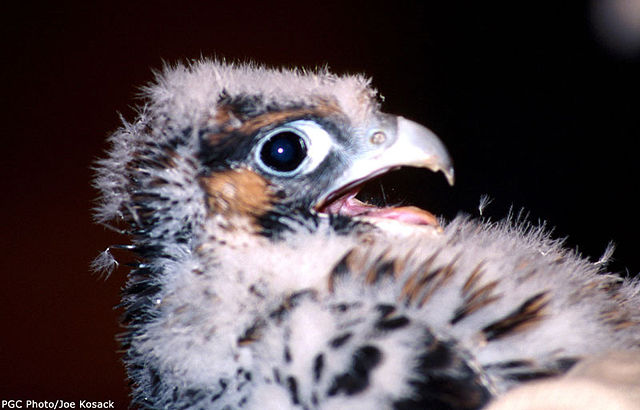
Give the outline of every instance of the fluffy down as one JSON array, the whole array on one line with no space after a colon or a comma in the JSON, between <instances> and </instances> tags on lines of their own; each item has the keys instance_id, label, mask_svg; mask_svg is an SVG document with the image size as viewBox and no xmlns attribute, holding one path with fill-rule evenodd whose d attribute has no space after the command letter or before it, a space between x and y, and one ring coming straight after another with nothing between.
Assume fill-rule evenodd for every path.
<instances>
[{"instance_id":1,"label":"fluffy down","mask_svg":"<svg viewBox=\"0 0 640 410\"><path fill-rule=\"evenodd\" d=\"M356 150L372 124L387 124L368 80L360 76L339 77L326 71L272 70L257 65L235 65L208 60L166 68L145 91L146 100L134 122L125 124L111 137L108 157L98 162L95 184L102 194L97 221L121 226L136 257L123 296L127 333L121 337L135 404L147 408L464 409L480 408L525 382L561 375L583 360L615 350L637 357L640 346L640 283L601 272L601 265L588 262L548 236L543 229L508 217L504 222L475 221L463 216L437 227L349 215L318 213L314 208L322 189L360 161ZM264 131L302 119L322 125L334 147L311 176L270 174L256 165L254 151ZM113 262L108 251L96 262L104 268Z\"/></svg>"}]
</instances>

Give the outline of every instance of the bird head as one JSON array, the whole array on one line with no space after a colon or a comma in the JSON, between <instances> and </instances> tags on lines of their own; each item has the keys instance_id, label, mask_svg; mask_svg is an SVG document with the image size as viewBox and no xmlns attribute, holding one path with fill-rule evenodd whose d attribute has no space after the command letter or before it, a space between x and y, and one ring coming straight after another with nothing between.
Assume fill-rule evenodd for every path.
<instances>
[{"instance_id":1,"label":"bird head","mask_svg":"<svg viewBox=\"0 0 640 410\"><path fill-rule=\"evenodd\" d=\"M453 172L446 150L434 134L427 129L407 119L379 112L372 113L365 123L354 123L331 96L323 96L319 100L292 107L265 107L261 109L251 109L251 115L242 114L247 104L222 101L218 108L227 122L233 121L236 125L218 126L202 136L200 160L205 170L201 180L210 212L252 218L259 231L270 235L278 232L278 221L297 214L324 217L335 215L373 222L385 219L424 225L436 225L435 218L430 213L414 207L392 207L380 208L360 201L355 197L366 181L402 166L416 166L444 172L449 181L453 181ZM252 100L259 102L260 96L252 96Z\"/></svg>"},{"instance_id":2,"label":"bird head","mask_svg":"<svg viewBox=\"0 0 640 410\"><path fill-rule=\"evenodd\" d=\"M367 181L401 167L419 167L442 173L453 184L453 168L445 147L432 132L413 121L381 111L377 93L363 76L337 76L325 70L307 71L274 70L252 65L236 65L210 61L166 68L145 91L146 100L136 121L123 127L113 135L110 156L99 163L96 185L102 190L102 204L98 210L98 219L104 222L116 218L126 221L139 253L146 257L169 255L174 259L199 247L226 244L242 235L254 235L275 240L302 227L310 228L326 221L337 230L355 224L386 226L408 224L438 229L436 219L431 213L412 206L380 207L357 200L356 195Z\"/></svg>"}]
</instances>

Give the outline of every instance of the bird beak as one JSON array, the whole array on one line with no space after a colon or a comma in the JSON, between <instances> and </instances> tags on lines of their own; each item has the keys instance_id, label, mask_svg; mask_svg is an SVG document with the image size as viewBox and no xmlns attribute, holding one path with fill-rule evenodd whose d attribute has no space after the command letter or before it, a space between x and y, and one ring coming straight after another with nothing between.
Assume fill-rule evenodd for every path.
<instances>
[{"instance_id":1,"label":"bird beak","mask_svg":"<svg viewBox=\"0 0 640 410\"><path fill-rule=\"evenodd\" d=\"M434 172L442 172L451 186L454 182L454 171L451 160L444 145L435 134L425 127L419 124L401 117L388 116L385 120L384 125L369 133L368 140L365 147L351 158L351 164L341 176L337 178L315 208L321 211L325 209L342 197L343 203L357 194L358 187L368 180L397 168L403 167L413 167L426 168Z\"/></svg>"}]
</instances>

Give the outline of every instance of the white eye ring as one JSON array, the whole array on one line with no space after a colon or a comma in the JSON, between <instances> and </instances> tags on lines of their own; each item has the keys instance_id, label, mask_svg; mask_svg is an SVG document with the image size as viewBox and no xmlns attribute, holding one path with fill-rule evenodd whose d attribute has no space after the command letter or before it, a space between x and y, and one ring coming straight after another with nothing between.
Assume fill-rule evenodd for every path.
<instances>
[{"instance_id":1,"label":"white eye ring","mask_svg":"<svg viewBox=\"0 0 640 410\"><path fill-rule=\"evenodd\" d=\"M272 130L262 137L254 152L256 162L265 171L278 176L292 176L300 173L305 174L313 171L325 158L329 152L332 145L332 138L321 126L311 120L298 120ZM284 135L284 144L290 144L286 147L295 150L288 155L282 146L276 146L273 141L278 134L292 134L300 138L299 147L293 147L297 143ZM300 148L299 152L295 152L296 148ZM306 155L302 160L300 155Z\"/></svg>"}]
</instances>

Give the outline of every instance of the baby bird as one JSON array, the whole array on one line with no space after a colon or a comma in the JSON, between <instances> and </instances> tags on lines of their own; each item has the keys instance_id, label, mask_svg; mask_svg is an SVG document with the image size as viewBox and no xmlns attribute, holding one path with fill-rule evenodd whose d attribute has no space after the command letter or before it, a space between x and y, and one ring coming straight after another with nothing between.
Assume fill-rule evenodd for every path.
<instances>
[{"instance_id":1,"label":"baby bird","mask_svg":"<svg viewBox=\"0 0 640 410\"><path fill-rule=\"evenodd\" d=\"M101 194L95 218L101 223L119 225L131 242L124 246L137 255L121 298L127 332L122 337L126 367L133 386L133 404L144 408L221 409L478 409L525 382L561 375L581 361L609 351L640 352L640 283L606 273L548 236L543 229L519 221L483 222L460 216L447 223L429 212L412 206L375 206L356 198L364 183L400 167L417 167L440 173L452 184L455 171L442 141L426 128L405 118L381 112L377 93L363 76L338 76L325 70L289 70L203 60L165 68L145 90L146 98L134 122L126 122L110 138L109 154L98 162L95 184ZM96 261L96 266L108 269L115 262L107 249Z\"/></svg>"}]
</instances>

